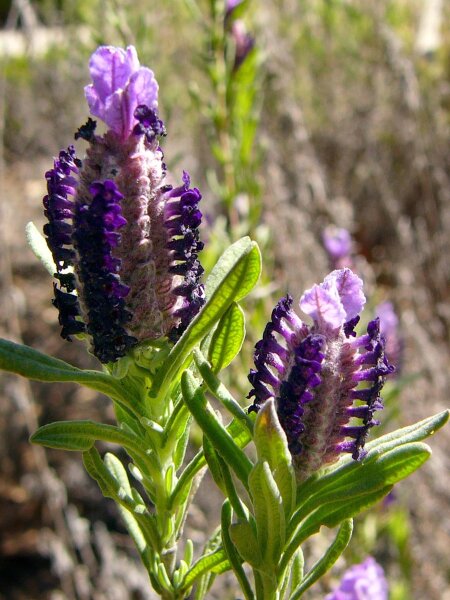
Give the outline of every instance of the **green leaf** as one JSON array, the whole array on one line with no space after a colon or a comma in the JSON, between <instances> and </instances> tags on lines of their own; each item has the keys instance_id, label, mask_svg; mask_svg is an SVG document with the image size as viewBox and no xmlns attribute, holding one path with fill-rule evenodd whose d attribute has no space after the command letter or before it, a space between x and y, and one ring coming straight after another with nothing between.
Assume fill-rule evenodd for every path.
<instances>
[{"instance_id":1,"label":"green leaf","mask_svg":"<svg viewBox=\"0 0 450 600\"><path fill-rule=\"evenodd\" d=\"M194 350L194 359L200 374L212 395L235 417L240 420L250 433L253 433L253 422L250 416L246 413L221 381L217 377L206 360L203 354L198 350Z\"/></svg>"},{"instance_id":2,"label":"green leaf","mask_svg":"<svg viewBox=\"0 0 450 600\"><path fill-rule=\"evenodd\" d=\"M186 575L179 589L185 590L189 589L194 584L197 579L206 573L211 572L222 572L231 569L231 565L223 548L218 548L218 549L210 553L199 558Z\"/></svg>"},{"instance_id":3,"label":"green leaf","mask_svg":"<svg viewBox=\"0 0 450 600\"><path fill-rule=\"evenodd\" d=\"M228 465L234 470L236 474L247 488L248 483L248 477L252 468L252 464L245 454L234 441L232 437L220 422L212 409L207 402L202 390L196 383L188 371L184 371L181 382L183 397L186 404L200 427L206 436L212 441L214 441L214 446Z\"/></svg>"},{"instance_id":4,"label":"green leaf","mask_svg":"<svg viewBox=\"0 0 450 600\"><path fill-rule=\"evenodd\" d=\"M387 434L365 445L368 453L365 459L360 463L356 463L351 457L347 456L342 458L334 465L321 474L316 474L301 484L298 489L297 494L297 504L303 503L314 495L322 495L329 486L334 486L336 481L350 473L354 472L354 469L361 466L366 467L373 461L379 459L380 455L396 448L413 442L417 442L431 436L447 423L450 412L446 410L414 424Z\"/></svg>"},{"instance_id":5,"label":"green leaf","mask_svg":"<svg viewBox=\"0 0 450 600\"><path fill-rule=\"evenodd\" d=\"M294 508L296 489L296 480L292 462L291 454L289 451L286 436L279 422L273 400L268 400L264 404L257 416L254 427L254 440L257 451L259 461L267 461L281 495L286 518L289 518Z\"/></svg>"},{"instance_id":6,"label":"green leaf","mask_svg":"<svg viewBox=\"0 0 450 600\"><path fill-rule=\"evenodd\" d=\"M47 242L33 222L28 222L25 229L27 242L35 255L40 261L52 277L53 277L57 270L52 254L48 247Z\"/></svg>"},{"instance_id":7,"label":"green leaf","mask_svg":"<svg viewBox=\"0 0 450 600\"><path fill-rule=\"evenodd\" d=\"M137 521L131 512L119 504L119 511L130 534L146 566L149 567L147 552L149 548L141 529ZM126 495L132 497L132 492L126 471L119 459L111 453L107 453L104 458L104 462L105 466L121 488L124 490Z\"/></svg>"},{"instance_id":8,"label":"green leaf","mask_svg":"<svg viewBox=\"0 0 450 600\"><path fill-rule=\"evenodd\" d=\"M335 478L327 478L327 484L319 488L315 493L310 496L293 517L292 524L297 523L319 505L341 499L346 499L370 493L389 485L393 485L408 476L416 470L428 459L431 454L429 447L422 443L410 443L393 449L380 455L371 461L359 463L353 462L352 468L343 473L336 471Z\"/></svg>"},{"instance_id":9,"label":"green leaf","mask_svg":"<svg viewBox=\"0 0 450 600\"><path fill-rule=\"evenodd\" d=\"M220 466L219 457L214 447L208 438L204 435L203 444L203 448L204 454L210 473L216 484L221 491L226 497L226 488L221 468Z\"/></svg>"},{"instance_id":10,"label":"green leaf","mask_svg":"<svg viewBox=\"0 0 450 600\"><path fill-rule=\"evenodd\" d=\"M127 491L127 486L122 486L122 478L118 476L117 470L110 471L103 462L98 452L95 448L91 449L83 453L83 463L88 473L98 484L104 496L112 499L129 512L137 523L142 534L147 542L154 551L159 552L161 548L161 543L159 534L156 526L154 517L148 512L139 495L135 495L131 489L131 495ZM111 462L109 466L111 469Z\"/></svg>"},{"instance_id":11,"label":"green leaf","mask_svg":"<svg viewBox=\"0 0 450 600\"><path fill-rule=\"evenodd\" d=\"M83 421L64 421L51 423L41 427L31 436L30 442L47 447L71 451L86 451L92 448L97 440L104 441L120 445L139 457L146 462L148 462L148 456L142 446L142 441L132 433L124 431L114 426L94 422L87 420Z\"/></svg>"},{"instance_id":12,"label":"green leaf","mask_svg":"<svg viewBox=\"0 0 450 600\"><path fill-rule=\"evenodd\" d=\"M238 522L231 525L229 531L231 539L244 560L254 567L259 568L263 561L259 544L252 524L248 522Z\"/></svg>"},{"instance_id":13,"label":"green leaf","mask_svg":"<svg viewBox=\"0 0 450 600\"><path fill-rule=\"evenodd\" d=\"M213 334L209 348L208 355L208 361L211 363L213 372L217 373L229 365L241 349L245 336L245 317L243 311L237 303L233 302L229 308L220 320Z\"/></svg>"},{"instance_id":14,"label":"green leaf","mask_svg":"<svg viewBox=\"0 0 450 600\"><path fill-rule=\"evenodd\" d=\"M236 551L229 533L232 519L232 510L229 502L225 501L222 507L221 524L223 546L226 552L229 561L235 574L246 600L254 600L254 595L242 565L242 560Z\"/></svg>"},{"instance_id":15,"label":"green leaf","mask_svg":"<svg viewBox=\"0 0 450 600\"><path fill-rule=\"evenodd\" d=\"M281 496L267 462L258 462L251 471L249 478L249 484L256 523L258 543L261 549L264 566L270 568L277 565L285 542L285 519Z\"/></svg>"},{"instance_id":16,"label":"green leaf","mask_svg":"<svg viewBox=\"0 0 450 600\"><path fill-rule=\"evenodd\" d=\"M29 347L6 340L0 338L0 368L34 380L49 382L73 382L78 383L107 395L122 403L129 409L134 409L132 405L135 399L129 397L129 389L119 381L107 374L99 371L79 369L61 360L48 356Z\"/></svg>"},{"instance_id":17,"label":"green leaf","mask_svg":"<svg viewBox=\"0 0 450 600\"><path fill-rule=\"evenodd\" d=\"M335 502L331 502L319 507L316 511L307 517L291 538L280 563L279 572L283 573L292 557L304 541L319 531L322 525L332 528L338 525L346 519L352 518L375 504L385 496L392 490L392 486L388 486L369 494L364 495L348 500L342 500Z\"/></svg>"},{"instance_id":18,"label":"green leaf","mask_svg":"<svg viewBox=\"0 0 450 600\"><path fill-rule=\"evenodd\" d=\"M247 237L236 242L225 251L213 269L205 284L207 301L200 312L193 320L178 342L174 346L156 375L152 389L152 395L156 396L162 388L163 390L177 379L177 374L192 360L192 350L203 339L229 308L232 303L236 302L247 295L258 281L261 269L261 258L258 246Z\"/></svg>"},{"instance_id":19,"label":"green leaf","mask_svg":"<svg viewBox=\"0 0 450 600\"><path fill-rule=\"evenodd\" d=\"M328 549L323 557L315 564L304 578L300 585L294 590L290 597L290 600L298 600L308 588L309 588L330 569L341 555L347 546L352 536L353 528L353 523L352 519L346 519L341 525L334 541Z\"/></svg>"}]
</instances>

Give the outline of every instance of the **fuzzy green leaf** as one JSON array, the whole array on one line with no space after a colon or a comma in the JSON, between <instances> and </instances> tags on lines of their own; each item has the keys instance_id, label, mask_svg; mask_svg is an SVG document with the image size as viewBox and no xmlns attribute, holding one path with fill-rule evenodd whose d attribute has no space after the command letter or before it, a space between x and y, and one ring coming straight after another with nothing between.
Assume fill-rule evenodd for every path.
<instances>
[{"instance_id":1,"label":"fuzzy green leaf","mask_svg":"<svg viewBox=\"0 0 450 600\"><path fill-rule=\"evenodd\" d=\"M353 523L352 519L346 519L341 525L334 541L328 549L325 554L311 569L304 578L299 586L293 592L290 597L290 600L298 600L302 595L308 589L332 567L343 552L347 546L351 538L353 530Z\"/></svg>"},{"instance_id":2,"label":"fuzzy green leaf","mask_svg":"<svg viewBox=\"0 0 450 600\"><path fill-rule=\"evenodd\" d=\"M195 582L195 581L206 573L213 572L223 572L232 568L223 547L218 549L210 553L199 558L186 575L183 580L180 589L185 590L189 589Z\"/></svg>"},{"instance_id":3,"label":"fuzzy green leaf","mask_svg":"<svg viewBox=\"0 0 450 600\"><path fill-rule=\"evenodd\" d=\"M252 467L252 464L245 454L234 441L232 437L218 419L206 400L202 390L196 383L188 371L184 371L181 382L183 397L186 404L200 427L209 440L213 441L215 448L226 462L235 472L244 485L248 486L248 476Z\"/></svg>"},{"instance_id":4,"label":"fuzzy green leaf","mask_svg":"<svg viewBox=\"0 0 450 600\"><path fill-rule=\"evenodd\" d=\"M229 531L231 539L244 560L254 567L259 568L262 563L262 557L260 547L254 530L250 522L238 522L231 525Z\"/></svg>"},{"instance_id":5,"label":"fuzzy green leaf","mask_svg":"<svg viewBox=\"0 0 450 600\"><path fill-rule=\"evenodd\" d=\"M140 457L145 461L148 459L147 455L141 441L135 435L130 432L124 431L114 426L94 422L86 420L84 421L66 421L50 423L41 427L31 436L30 441L36 444L47 447L71 451L86 451L92 448L95 442L99 440L121 445L126 449Z\"/></svg>"},{"instance_id":6,"label":"fuzzy green leaf","mask_svg":"<svg viewBox=\"0 0 450 600\"><path fill-rule=\"evenodd\" d=\"M208 360L211 364L213 372L217 373L229 365L241 349L245 336L245 317L243 311L237 303L233 302L229 308L220 320L213 334L209 347L208 356Z\"/></svg>"},{"instance_id":7,"label":"fuzzy green leaf","mask_svg":"<svg viewBox=\"0 0 450 600\"><path fill-rule=\"evenodd\" d=\"M230 563L246 599L247 600L254 600L254 595L242 565L242 561L233 544L230 534L230 529L232 517L232 510L229 502L225 501L222 507L221 522L222 539L223 545Z\"/></svg>"},{"instance_id":8,"label":"fuzzy green leaf","mask_svg":"<svg viewBox=\"0 0 450 600\"><path fill-rule=\"evenodd\" d=\"M267 462L258 462L253 468L249 478L249 484L256 523L258 543L261 549L264 565L269 568L273 567L278 563L285 540L285 518L283 509L281 496Z\"/></svg>"},{"instance_id":9,"label":"fuzzy green leaf","mask_svg":"<svg viewBox=\"0 0 450 600\"><path fill-rule=\"evenodd\" d=\"M18 344L0 338L0 368L33 380L49 382L75 382L105 394L121 402L129 408L132 400L129 396L129 390L120 381L105 373L93 370L81 370L63 361L49 356L24 345Z\"/></svg>"},{"instance_id":10,"label":"fuzzy green leaf","mask_svg":"<svg viewBox=\"0 0 450 600\"><path fill-rule=\"evenodd\" d=\"M296 482L291 455L289 451L286 436L279 422L273 400L267 400L259 412L254 425L254 440L259 460L268 462L272 473L282 498L286 518L288 519L294 507L296 488Z\"/></svg>"}]
</instances>

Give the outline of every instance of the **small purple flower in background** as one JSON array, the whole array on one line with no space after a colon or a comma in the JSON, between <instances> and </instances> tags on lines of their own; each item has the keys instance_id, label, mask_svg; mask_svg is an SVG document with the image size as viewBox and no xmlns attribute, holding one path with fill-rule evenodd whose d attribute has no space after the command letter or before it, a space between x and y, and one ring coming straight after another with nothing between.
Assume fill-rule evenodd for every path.
<instances>
[{"instance_id":1,"label":"small purple flower in background","mask_svg":"<svg viewBox=\"0 0 450 600\"><path fill-rule=\"evenodd\" d=\"M331 593L327 595L325 600L388 600L388 584L383 569L372 557L368 557L363 563L352 566L344 573L338 588Z\"/></svg>"},{"instance_id":2,"label":"small purple flower in background","mask_svg":"<svg viewBox=\"0 0 450 600\"><path fill-rule=\"evenodd\" d=\"M104 135L96 135L96 122L90 118L75 134L75 139L84 139L89 145L84 161L76 159L74 146L60 152L53 169L46 174L48 194L44 199L45 214L49 222L43 229L57 268L54 305L58 308L63 338L85 332L91 336L92 350L101 362L114 362L140 341L166 336L175 343L205 302L203 285L199 282L203 271L197 256L203 246L198 231L202 216L198 206L202 194L195 188L191 189L189 175L184 173L182 186L175 189L166 183L166 170L158 139L165 134L164 124L158 115L158 85L151 70L140 66L134 47L123 48L99 47L91 57L89 64L92 83L85 88L86 98L92 115L101 118L108 128Z\"/></svg>"},{"instance_id":3,"label":"small purple flower in background","mask_svg":"<svg viewBox=\"0 0 450 600\"><path fill-rule=\"evenodd\" d=\"M229 18L232 14L235 9L242 4L244 0L226 0L225 5L225 18Z\"/></svg>"},{"instance_id":4,"label":"small purple flower in background","mask_svg":"<svg viewBox=\"0 0 450 600\"><path fill-rule=\"evenodd\" d=\"M245 23L240 19L235 19L233 14L236 8L242 4L244 0L226 0L225 7L225 27L229 34L234 46L234 63L233 67L234 71L238 70L245 60L255 45L255 39L247 30Z\"/></svg>"},{"instance_id":5,"label":"small purple flower in background","mask_svg":"<svg viewBox=\"0 0 450 600\"><path fill-rule=\"evenodd\" d=\"M235 53L234 70L237 70L243 63L255 45L255 39L247 30L245 24L242 20L238 19L233 22L231 26L231 36L234 42L235 48Z\"/></svg>"},{"instance_id":6,"label":"small purple flower in background","mask_svg":"<svg viewBox=\"0 0 450 600\"><path fill-rule=\"evenodd\" d=\"M335 462L342 452L349 452L356 461L365 456L363 448L370 428L379 423L373 418L374 412L383 408L380 393L386 378L394 369L385 358L384 340L380 333L379 320L375 319L368 324L366 334L357 337L354 329L366 300L362 290L363 282L349 268L331 272L320 285L315 285L300 298L300 309L314 320L312 325L306 325L292 309L292 299L289 295L279 301L263 334L263 339L256 344L254 358L256 369L250 372L249 379L253 387L248 397L255 398L250 409L256 411L268 398L274 398L280 423L286 434L298 478L302 480L323 466ZM354 418L363 420L360 426L349 422Z\"/></svg>"},{"instance_id":7,"label":"small purple flower in background","mask_svg":"<svg viewBox=\"0 0 450 600\"><path fill-rule=\"evenodd\" d=\"M329 258L331 268L336 269L348 267L351 268L353 263L352 259L353 241L349 231L344 228L338 228L334 226L329 226L324 229L322 237L324 246Z\"/></svg>"},{"instance_id":8,"label":"small purple flower in background","mask_svg":"<svg viewBox=\"0 0 450 600\"><path fill-rule=\"evenodd\" d=\"M396 365L396 373L399 374L402 365L403 343L400 333L400 326L399 319L395 311L394 305L390 301L386 301L379 304L375 309L375 314L380 320L380 325L381 331L385 339L385 352L390 361Z\"/></svg>"}]
</instances>

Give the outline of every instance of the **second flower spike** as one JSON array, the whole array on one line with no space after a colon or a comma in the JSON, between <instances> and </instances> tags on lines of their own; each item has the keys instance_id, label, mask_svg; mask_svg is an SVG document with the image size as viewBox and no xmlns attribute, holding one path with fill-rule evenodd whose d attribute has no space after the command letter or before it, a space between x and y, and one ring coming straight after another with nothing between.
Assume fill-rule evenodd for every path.
<instances>
[{"instance_id":1,"label":"second flower spike","mask_svg":"<svg viewBox=\"0 0 450 600\"><path fill-rule=\"evenodd\" d=\"M166 169L158 139L165 134L164 125L158 115L158 85L151 70L141 66L134 47L123 48L99 47L91 57L89 65L92 83L85 88L86 98L92 115L100 118L107 126L106 134L96 135L96 122L91 119L74 135L89 143L84 161L77 159L73 145L61 152L52 169L46 174L48 194L43 200L48 223L43 229L57 268L54 305L58 308L63 338L85 332L89 334L93 353L104 363L115 361L140 341L165 337L175 342L204 303L204 289L200 280L203 270L197 256L203 246L198 231L202 216L198 206L202 194L195 188L191 188L189 175L184 172L182 185L174 189L166 183Z\"/></svg>"},{"instance_id":2,"label":"second flower spike","mask_svg":"<svg viewBox=\"0 0 450 600\"><path fill-rule=\"evenodd\" d=\"M347 268L331 272L320 285L316 285L304 293L300 301L300 308L314 320L312 325L305 325L292 308L293 299L289 296L281 299L273 311L271 321L267 324L262 340L255 345L255 370L250 371L249 379L253 386L249 396L254 398L250 410L258 411L261 405L271 397L275 400L278 417L286 435L298 477L301 481L324 465L334 462L342 452L350 452L355 460L364 457L364 444L370 428L379 423L374 418L374 413L382 408L380 393L387 375L394 371L385 358L383 338L380 334L379 320L375 319L368 324L366 334L357 336L354 330L365 302L361 279ZM352 418L359 419L359 424L350 423Z\"/></svg>"}]
</instances>

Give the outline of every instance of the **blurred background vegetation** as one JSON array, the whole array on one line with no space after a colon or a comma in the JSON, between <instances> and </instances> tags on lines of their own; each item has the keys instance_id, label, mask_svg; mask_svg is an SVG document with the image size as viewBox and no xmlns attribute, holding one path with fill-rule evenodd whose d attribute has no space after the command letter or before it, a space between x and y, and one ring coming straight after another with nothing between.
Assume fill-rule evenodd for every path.
<instances>
[{"instance_id":1,"label":"blurred background vegetation","mask_svg":"<svg viewBox=\"0 0 450 600\"><path fill-rule=\"evenodd\" d=\"M328 224L350 230L372 308L383 299L393 301L400 319L403 342L402 376L388 390L386 429L409 423L448 406L450 297L450 4L437 0L245 0L225 19L224 0L18 0L0 2L0 324L4 337L19 340L83 367L98 365L77 345L60 341L50 282L25 245L24 224L31 219L42 228L41 199L46 190L43 175L60 149L67 146L88 115L82 89L88 82L87 60L98 44L136 45L142 64L152 67L160 85L160 112L169 134L162 144L174 182L186 168L203 194L207 248L202 259L208 271L229 241L249 232L262 246L265 270L259 290L247 303L249 342L242 353L241 364L227 374L231 383L244 400L249 387L241 373L249 370L253 344L260 337L274 301L287 290L296 297L330 270L321 235ZM4 376L0 404L0 599L122 600L153 597L113 507L101 498L82 471L79 457L29 447L27 438L38 422L72 418L111 419L108 402L88 391L61 385L39 385ZM450 599L449 546L448 431L433 442L434 456L422 471L399 486L392 501L358 521L355 538L345 559L351 564L372 553L387 571L393 600L446 600ZM213 525L221 497L207 481L188 523L190 537L200 543ZM321 587L311 590L304 598L322 599L346 564L342 560ZM211 598L237 598L232 578L211 591ZM236 61L240 49L235 27L252 42L243 62ZM320 535L305 556L310 565L325 544Z\"/></svg>"}]
</instances>

